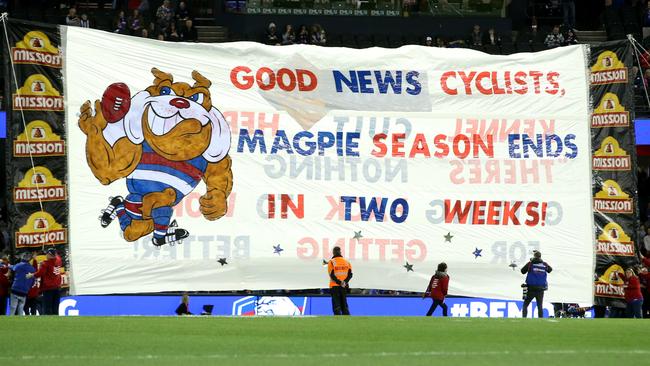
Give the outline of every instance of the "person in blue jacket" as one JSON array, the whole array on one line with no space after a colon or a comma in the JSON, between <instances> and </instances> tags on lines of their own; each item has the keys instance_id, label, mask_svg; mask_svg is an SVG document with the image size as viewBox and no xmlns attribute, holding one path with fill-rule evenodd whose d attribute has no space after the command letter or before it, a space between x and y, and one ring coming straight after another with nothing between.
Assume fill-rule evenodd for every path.
<instances>
[{"instance_id":1,"label":"person in blue jacket","mask_svg":"<svg viewBox=\"0 0 650 366\"><path fill-rule=\"evenodd\" d=\"M26 302L26 297L30 289L33 285L34 281L33 277L29 277L27 275L36 271L34 267L29 262L32 258L32 253L26 252L21 255L21 262L10 267L14 274L14 280L11 288L10 305L10 315L24 315L24 306Z\"/></svg>"},{"instance_id":2,"label":"person in blue jacket","mask_svg":"<svg viewBox=\"0 0 650 366\"><path fill-rule=\"evenodd\" d=\"M547 277L547 273L551 273L552 269L550 265L541 259L541 252L535 250L533 257L527 264L522 267L521 272L523 274L527 274L526 278L527 294L523 304L522 315L523 319L527 317L528 307L532 300L537 299L538 318L543 318L543 301L544 291L548 288Z\"/></svg>"}]
</instances>

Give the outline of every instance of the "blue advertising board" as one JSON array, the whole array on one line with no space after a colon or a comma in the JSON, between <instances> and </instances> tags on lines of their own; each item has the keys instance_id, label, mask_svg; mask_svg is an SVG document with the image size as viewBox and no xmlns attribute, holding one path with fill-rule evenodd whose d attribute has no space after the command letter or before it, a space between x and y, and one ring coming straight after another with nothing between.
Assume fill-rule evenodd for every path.
<instances>
[{"instance_id":1,"label":"blue advertising board","mask_svg":"<svg viewBox=\"0 0 650 366\"><path fill-rule=\"evenodd\" d=\"M635 139L636 145L650 145L650 119L635 119Z\"/></svg>"},{"instance_id":2,"label":"blue advertising board","mask_svg":"<svg viewBox=\"0 0 650 366\"><path fill-rule=\"evenodd\" d=\"M321 316L332 315L331 300L326 296L287 297L283 296L198 296L191 296L189 308L193 314L201 314L205 305L213 305L212 315L229 316ZM113 316L130 315L163 316L173 315L180 302L180 296L71 296L62 299L59 311L60 315L73 316ZM424 316L431 305L431 298L424 299L417 297L383 296L350 296L348 302L352 315L361 316ZM449 317L473 317L512 318L521 317L522 301L510 300L499 300L479 298L450 297L445 300L449 308ZM553 305L545 302L543 307L545 317L554 314ZM534 302L528 312L536 316L536 305ZM442 316L442 310L438 308L433 316ZM592 317L591 312L587 312L586 317Z\"/></svg>"}]
</instances>

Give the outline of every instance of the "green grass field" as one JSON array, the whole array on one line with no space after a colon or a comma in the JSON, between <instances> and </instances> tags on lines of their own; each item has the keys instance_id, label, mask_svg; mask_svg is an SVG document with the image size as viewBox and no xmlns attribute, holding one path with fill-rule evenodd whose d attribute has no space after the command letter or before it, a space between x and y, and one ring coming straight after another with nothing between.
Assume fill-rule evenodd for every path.
<instances>
[{"instance_id":1,"label":"green grass field","mask_svg":"<svg viewBox=\"0 0 650 366\"><path fill-rule=\"evenodd\" d=\"M2 317L0 323L4 335L0 345L0 365L157 365L324 365L512 365L516 364L529 365L647 365L650 357L647 341L650 331L650 323L642 320L612 319L587 320L583 319L498 319L383 317L232 318L210 317L56 317L12 318Z\"/></svg>"}]
</instances>

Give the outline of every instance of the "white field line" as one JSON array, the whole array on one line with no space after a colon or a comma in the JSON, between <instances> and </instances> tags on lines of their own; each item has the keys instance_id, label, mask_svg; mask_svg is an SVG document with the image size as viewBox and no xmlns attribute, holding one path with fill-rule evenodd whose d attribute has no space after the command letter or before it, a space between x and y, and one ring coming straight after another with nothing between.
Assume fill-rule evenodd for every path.
<instances>
[{"instance_id":1,"label":"white field line","mask_svg":"<svg viewBox=\"0 0 650 366\"><path fill-rule=\"evenodd\" d=\"M528 351L438 351L410 352L387 352L365 353L317 353L313 354L297 353L253 354L215 354L193 355L188 354L160 355L134 355L130 356L108 355L34 355L0 356L0 360L22 360L26 361L33 360L150 360L185 360L218 359L274 358L278 359L323 358L358 357L380 358L385 357L428 357L432 356L451 357L496 356L554 355L584 355L588 354L609 355L650 355L650 350L641 349L627 350L550 350Z\"/></svg>"}]
</instances>

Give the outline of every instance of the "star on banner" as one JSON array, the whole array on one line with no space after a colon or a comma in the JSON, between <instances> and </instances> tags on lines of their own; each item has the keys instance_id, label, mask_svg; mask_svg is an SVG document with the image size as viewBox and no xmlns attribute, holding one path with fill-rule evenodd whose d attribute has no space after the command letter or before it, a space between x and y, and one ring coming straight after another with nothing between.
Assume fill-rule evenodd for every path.
<instances>
[{"instance_id":1,"label":"star on banner","mask_svg":"<svg viewBox=\"0 0 650 366\"><path fill-rule=\"evenodd\" d=\"M409 264L407 261L406 264L402 267L406 268L407 272L414 271L413 268L414 265L413 264Z\"/></svg>"},{"instance_id":2,"label":"star on banner","mask_svg":"<svg viewBox=\"0 0 650 366\"><path fill-rule=\"evenodd\" d=\"M219 258L218 261L218 263L222 264L221 265L221 266L226 265L228 264L226 258Z\"/></svg>"},{"instance_id":3,"label":"star on banner","mask_svg":"<svg viewBox=\"0 0 650 366\"><path fill-rule=\"evenodd\" d=\"M451 244L451 240L454 236L449 233L451 232L448 232L445 236L444 234L445 242L450 242Z\"/></svg>"},{"instance_id":4,"label":"star on banner","mask_svg":"<svg viewBox=\"0 0 650 366\"><path fill-rule=\"evenodd\" d=\"M472 253L475 257L475 259L482 256L482 249L476 248L475 247L475 251Z\"/></svg>"},{"instance_id":5,"label":"star on banner","mask_svg":"<svg viewBox=\"0 0 650 366\"><path fill-rule=\"evenodd\" d=\"M276 245L278 246L273 246L273 253L276 254L281 255L281 252L285 250L280 247L280 244Z\"/></svg>"},{"instance_id":6,"label":"star on banner","mask_svg":"<svg viewBox=\"0 0 650 366\"><path fill-rule=\"evenodd\" d=\"M361 231L355 231L354 234L353 239L359 240L359 239L363 237L363 234L362 236Z\"/></svg>"},{"instance_id":7,"label":"star on banner","mask_svg":"<svg viewBox=\"0 0 650 366\"><path fill-rule=\"evenodd\" d=\"M508 265L510 266L508 267L512 268L513 271L518 267L516 263L514 261Z\"/></svg>"}]
</instances>

